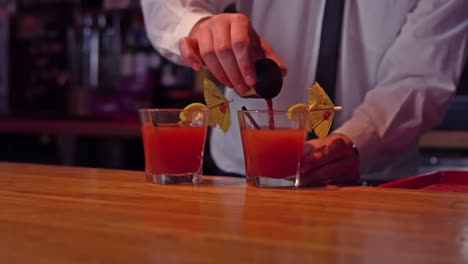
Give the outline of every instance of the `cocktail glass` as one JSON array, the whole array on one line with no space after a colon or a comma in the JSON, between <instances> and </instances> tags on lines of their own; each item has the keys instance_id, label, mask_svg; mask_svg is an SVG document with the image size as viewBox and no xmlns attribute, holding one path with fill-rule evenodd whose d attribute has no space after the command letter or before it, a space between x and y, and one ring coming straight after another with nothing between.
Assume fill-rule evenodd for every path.
<instances>
[{"instance_id":1,"label":"cocktail glass","mask_svg":"<svg viewBox=\"0 0 468 264\"><path fill-rule=\"evenodd\" d=\"M248 184L258 187L299 187L299 181L301 160L306 134L308 112L269 111L267 110L243 110L238 112L238 117L241 134L246 170L246 176Z\"/></svg>"},{"instance_id":2,"label":"cocktail glass","mask_svg":"<svg viewBox=\"0 0 468 264\"><path fill-rule=\"evenodd\" d=\"M145 167L146 181L154 183L164 184L177 183L200 183L202 180L203 156L208 124L208 110L203 110L189 111L181 109L140 109L139 114L140 120L142 125L141 129L143 140L145 159Z\"/></svg>"}]
</instances>

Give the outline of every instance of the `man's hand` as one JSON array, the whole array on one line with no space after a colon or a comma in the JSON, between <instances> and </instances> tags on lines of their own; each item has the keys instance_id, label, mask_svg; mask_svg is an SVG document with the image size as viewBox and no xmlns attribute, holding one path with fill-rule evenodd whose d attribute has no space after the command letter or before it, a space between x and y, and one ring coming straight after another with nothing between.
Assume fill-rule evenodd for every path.
<instances>
[{"instance_id":1,"label":"man's hand","mask_svg":"<svg viewBox=\"0 0 468 264\"><path fill-rule=\"evenodd\" d=\"M316 139L305 142L304 151L302 159L301 174L300 182L301 186L305 186L317 184L322 184L330 182L337 184L350 184L355 183L359 178L359 158L353 147L353 143L348 137L341 135L331 135L323 139Z\"/></svg>"},{"instance_id":2,"label":"man's hand","mask_svg":"<svg viewBox=\"0 0 468 264\"><path fill-rule=\"evenodd\" d=\"M238 93L242 94L255 84L256 80L254 65L256 60L267 57L273 60L278 64L285 76L287 70L284 64L273 51L271 47L259 36L251 26L249 18L242 14L219 14L199 21L193 28L189 36L181 39L179 42L179 48L184 62L193 69L197 71L201 70L204 64L218 80L226 86L234 88Z\"/></svg>"}]
</instances>

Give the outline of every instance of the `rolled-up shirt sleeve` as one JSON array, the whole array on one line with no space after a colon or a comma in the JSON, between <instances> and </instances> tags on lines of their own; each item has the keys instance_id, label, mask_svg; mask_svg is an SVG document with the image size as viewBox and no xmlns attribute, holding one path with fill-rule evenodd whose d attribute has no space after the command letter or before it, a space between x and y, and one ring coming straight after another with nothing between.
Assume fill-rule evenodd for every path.
<instances>
[{"instance_id":1,"label":"rolled-up shirt sleeve","mask_svg":"<svg viewBox=\"0 0 468 264\"><path fill-rule=\"evenodd\" d=\"M382 168L398 158L405 149L418 139L424 132L438 124L445 114L450 101L455 92L467 56L468 42L468 20L467 16L468 0L420 0L408 17L398 36L382 60L378 70L376 87L368 92L362 104L355 109L351 118L335 131L350 137L358 147L361 158L361 166L364 173L368 173Z\"/></svg>"},{"instance_id":2,"label":"rolled-up shirt sleeve","mask_svg":"<svg viewBox=\"0 0 468 264\"><path fill-rule=\"evenodd\" d=\"M233 1L199 0L142 0L141 4L144 16L147 33L154 47L165 57L176 63L183 64L178 47L178 41L183 37L188 36L191 30L196 23L202 19L221 12L226 5Z\"/></svg>"}]
</instances>

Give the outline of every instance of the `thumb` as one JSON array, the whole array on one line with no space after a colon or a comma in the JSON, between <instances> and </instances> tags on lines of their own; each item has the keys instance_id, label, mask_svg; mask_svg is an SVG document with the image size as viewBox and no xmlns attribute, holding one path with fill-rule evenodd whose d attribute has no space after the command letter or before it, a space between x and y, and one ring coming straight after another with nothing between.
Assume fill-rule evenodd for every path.
<instances>
[{"instance_id":1,"label":"thumb","mask_svg":"<svg viewBox=\"0 0 468 264\"><path fill-rule=\"evenodd\" d=\"M306 141L306 143L304 143L303 150L303 155L307 155L309 153L313 151L314 147L310 144L309 145Z\"/></svg>"},{"instance_id":2,"label":"thumb","mask_svg":"<svg viewBox=\"0 0 468 264\"><path fill-rule=\"evenodd\" d=\"M286 66L284 63L274 51L268 43L262 39L261 42L262 47L265 52L265 57L273 60L279 67L281 71L283 77L285 77L287 75L287 71L288 71Z\"/></svg>"},{"instance_id":3,"label":"thumb","mask_svg":"<svg viewBox=\"0 0 468 264\"><path fill-rule=\"evenodd\" d=\"M304 155L309 153L312 152L316 151L322 147L323 147L323 140L317 139L312 139L314 140L309 140L304 143L303 152Z\"/></svg>"}]
</instances>

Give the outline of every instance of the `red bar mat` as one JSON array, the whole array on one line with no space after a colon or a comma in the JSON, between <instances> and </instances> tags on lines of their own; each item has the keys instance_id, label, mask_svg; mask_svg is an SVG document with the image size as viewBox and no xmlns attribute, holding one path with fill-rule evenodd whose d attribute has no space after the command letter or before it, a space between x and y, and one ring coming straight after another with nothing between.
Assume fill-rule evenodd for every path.
<instances>
[{"instance_id":1,"label":"red bar mat","mask_svg":"<svg viewBox=\"0 0 468 264\"><path fill-rule=\"evenodd\" d=\"M436 191L455 192L459 192L468 193L468 171L437 171L425 174L414 176L407 178L402 179L379 185L378 187L387 188L416 189Z\"/></svg>"}]
</instances>

